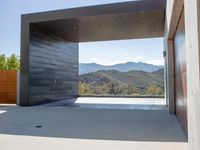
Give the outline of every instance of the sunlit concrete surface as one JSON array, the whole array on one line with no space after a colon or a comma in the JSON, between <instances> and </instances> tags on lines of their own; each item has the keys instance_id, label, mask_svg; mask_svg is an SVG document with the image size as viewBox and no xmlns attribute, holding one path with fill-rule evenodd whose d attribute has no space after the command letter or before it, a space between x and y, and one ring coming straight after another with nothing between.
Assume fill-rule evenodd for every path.
<instances>
[{"instance_id":1,"label":"sunlit concrete surface","mask_svg":"<svg viewBox=\"0 0 200 150\"><path fill-rule=\"evenodd\" d=\"M7 111L1 110L0 109L0 114L2 114L6 112Z\"/></svg>"},{"instance_id":2,"label":"sunlit concrete surface","mask_svg":"<svg viewBox=\"0 0 200 150\"><path fill-rule=\"evenodd\" d=\"M16 106L16 104L1 104L0 102L0 106L1 108L4 107L9 107Z\"/></svg>"},{"instance_id":3,"label":"sunlit concrete surface","mask_svg":"<svg viewBox=\"0 0 200 150\"><path fill-rule=\"evenodd\" d=\"M187 150L187 140L182 129L174 115L170 115L166 110L147 110L103 109L96 109L75 107L57 106L57 107L45 105L39 105L41 106L27 107L0 107L0 110L5 112L0 114L0 150L52 150L64 150L68 149L77 150L152 150Z\"/></svg>"},{"instance_id":4,"label":"sunlit concrete surface","mask_svg":"<svg viewBox=\"0 0 200 150\"><path fill-rule=\"evenodd\" d=\"M43 137L23 136L1 135L0 138L1 142L0 148L4 150L57 150L68 150L66 149L75 150L187 150L187 143L173 142L154 142L132 141L127 141L101 140L79 139L67 139L59 138Z\"/></svg>"},{"instance_id":5,"label":"sunlit concrete surface","mask_svg":"<svg viewBox=\"0 0 200 150\"><path fill-rule=\"evenodd\" d=\"M105 109L120 109L147 110L166 110L166 99L164 98L118 98L120 97L116 98L110 97L109 98L103 97L77 97L79 98L75 98L68 100L63 100L45 104L47 106L66 106L84 108Z\"/></svg>"}]
</instances>

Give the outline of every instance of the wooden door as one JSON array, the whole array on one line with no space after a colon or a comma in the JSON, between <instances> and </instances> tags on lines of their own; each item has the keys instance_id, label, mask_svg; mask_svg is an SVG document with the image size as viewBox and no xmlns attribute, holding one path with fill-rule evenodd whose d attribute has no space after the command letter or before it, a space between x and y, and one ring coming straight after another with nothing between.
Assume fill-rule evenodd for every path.
<instances>
[{"instance_id":1,"label":"wooden door","mask_svg":"<svg viewBox=\"0 0 200 150\"><path fill-rule=\"evenodd\" d=\"M176 114L186 134L187 134L187 88L186 69L186 55L185 36L185 27L184 16L184 12L182 12L181 17L178 24L177 30L175 36L174 42L175 56L175 74L176 98Z\"/></svg>"}]
</instances>

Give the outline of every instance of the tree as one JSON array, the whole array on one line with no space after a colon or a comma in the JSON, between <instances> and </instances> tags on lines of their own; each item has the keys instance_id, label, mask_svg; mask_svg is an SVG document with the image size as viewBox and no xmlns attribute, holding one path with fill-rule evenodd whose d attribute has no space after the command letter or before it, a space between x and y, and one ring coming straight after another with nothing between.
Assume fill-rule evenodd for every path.
<instances>
[{"instance_id":1,"label":"tree","mask_svg":"<svg viewBox=\"0 0 200 150\"><path fill-rule=\"evenodd\" d=\"M11 55L11 56L7 58L7 62L8 70L18 70L20 67L20 62L19 57L14 54Z\"/></svg>"},{"instance_id":2,"label":"tree","mask_svg":"<svg viewBox=\"0 0 200 150\"><path fill-rule=\"evenodd\" d=\"M14 54L13 53L10 57L6 57L5 54L1 54L0 57L0 70L19 70L20 66L20 61L18 56Z\"/></svg>"},{"instance_id":3,"label":"tree","mask_svg":"<svg viewBox=\"0 0 200 150\"><path fill-rule=\"evenodd\" d=\"M79 83L79 93L80 95L84 95L85 93L85 88L84 83L80 82Z\"/></svg>"},{"instance_id":4,"label":"tree","mask_svg":"<svg viewBox=\"0 0 200 150\"><path fill-rule=\"evenodd\" d=\"M6 54L1 54L0 57L0 70L7 70L7 59L5 55Z\"/></svg>"},{"instance_id":5,"label":"tree","mask_svg":"<svg viewBox=\"0 0 200 150\"><path fill-rule=\"evenodd\" d=\"M150 85L152 86L147 87L146 92L146 94L151 95L164 95L164 93L162 89L162 88L159 87L155 85Z\"/></svg>"},{"instance_id":6,"label":"tree","mask_svg":"<svg viewBox=\"0 0 200 150\"><path fill-rule=\"evenodd\" d=\"M115 94L119 94L120 93L119 84L120 83L115 82L111 82L108 86L109 92L108 90L108 94L113 94L111 95Z\"/></svg>"}]
</instances>

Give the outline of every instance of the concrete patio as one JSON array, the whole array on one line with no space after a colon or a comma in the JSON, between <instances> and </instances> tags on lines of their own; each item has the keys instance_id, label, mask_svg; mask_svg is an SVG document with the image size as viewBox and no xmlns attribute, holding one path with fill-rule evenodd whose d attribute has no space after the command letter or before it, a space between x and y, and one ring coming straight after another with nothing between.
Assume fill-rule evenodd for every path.
<instances>
[{"instance_id":1,"label":"concrete patio","mask_svg":"<svg viewBox=\"0 0 200 150\"><path fill-rule=\"evenodd\" d=\"M132 149L141 150L187 150L187 139L175 116L176 115L171 115L164 109L153 109L149 110L145 109L121 109L111 108L107 109L103 107L97 109L94 107L81 107L81 103L91 103L91 98L81 98L79 101L79 105L69 106L71 105L58 105L67 102L63 101L55 103L31 107L6 106L0 105L0 149L5 150L27 150L27 148L30 150L53 150L57 149L62 150L66 149L81 150L108 150L112 149L119 150L134 150ZM132 101L127 99L127 103L134 105ZM116 103L117 99L113 99L113 103ZM107 102L105 98L103 102ZM118 105L120 102L118 99Z\"/></svg>"}]
</instances>

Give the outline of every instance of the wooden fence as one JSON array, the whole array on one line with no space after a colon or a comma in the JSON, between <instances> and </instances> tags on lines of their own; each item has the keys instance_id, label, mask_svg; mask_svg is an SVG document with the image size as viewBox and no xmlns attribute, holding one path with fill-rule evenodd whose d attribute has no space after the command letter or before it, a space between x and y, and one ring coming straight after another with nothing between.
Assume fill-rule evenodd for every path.
<instances>
[{"instance_id":1,"label":"wooden fence","mask_svg":"<svg viewBox=\"0 0 200 150\"><path fill-rule=\"evenodd\" d=\"M0 71L0 103L7 104L16 104L16 101L17 97L16 99L17 87L17 71Z\"/></svg>"}]
</instances>

